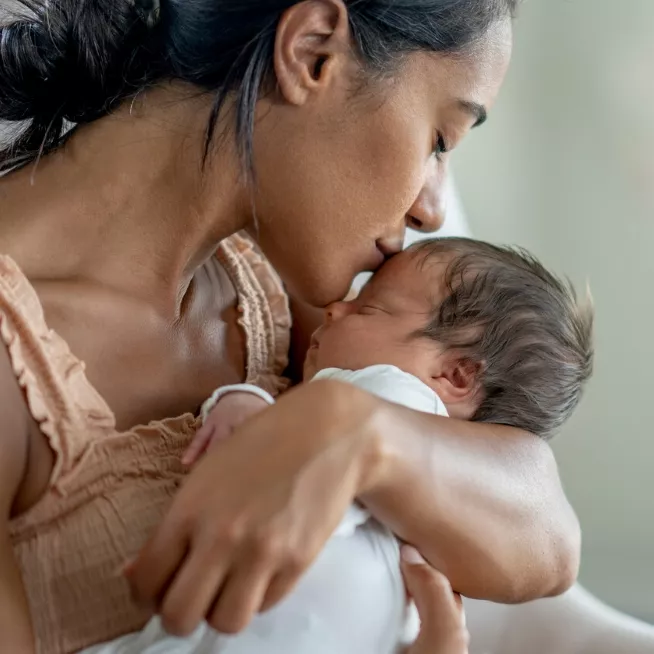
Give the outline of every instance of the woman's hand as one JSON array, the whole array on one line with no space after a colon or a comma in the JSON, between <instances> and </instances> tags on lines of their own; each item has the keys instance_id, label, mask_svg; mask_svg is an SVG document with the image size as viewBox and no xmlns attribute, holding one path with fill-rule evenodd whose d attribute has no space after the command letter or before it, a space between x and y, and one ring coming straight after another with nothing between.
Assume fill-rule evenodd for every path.
<instances>
[{"instance_id":1,"label":"woman's hand","mask_svg":"<svg viewBox=\"0 0 654 654\"><path fill-rule=\"evenodd\" d=\"M407 589L415 603L421 619L421 630L418 638L414 644L406 650L404 654L468 654L469 635L466 627L465 616L460 596L454 592L446 577L428 565L415 548L405 546L402 550L402 567Z\"/></svg>"},{"instance_id":2,"label":"woman's hand","mask_svg":"<svg viewBox=\"0 0 654 654\"><path fill-rule=\"evenodd\" d=\"M136 599L149 604L161 614L165 628L173 635L189 635L204 617L219 632L232 633L244 629L256 613L271 607L288 593L322 549L358 493L365 487L374 462L374 431L370 426L379 401L360 390L333 382L313 382L284 395L276 405L247 421L231 438L216 444L194 469L176 497L167 516L145 548L126 571Z\"/></svg>"}]
</instances>

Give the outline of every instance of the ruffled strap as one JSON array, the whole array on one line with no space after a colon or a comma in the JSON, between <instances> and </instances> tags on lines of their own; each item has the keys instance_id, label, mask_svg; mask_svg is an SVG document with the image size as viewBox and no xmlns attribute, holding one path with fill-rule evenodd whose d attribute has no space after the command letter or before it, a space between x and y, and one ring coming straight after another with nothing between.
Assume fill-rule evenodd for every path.
<instances>
[{"instance_id":1,"label":"ruffled strap","mask_svg":"<svg viewBox=\"0 0 654 654\"><path fill-rule=\"evenodd\" d=\"M87 379L84 364L71 353L67 344L52 330L47 327L43 310L35 290L12 259L0 255L0 342L6 346L15 376L25 396L29 411L46 437L55 455L55 464L51 479L51 486L63 492L59 484L82 457L89 444L102 433L116 429L113 413Z\"/></svg>"},{"instance_id":2,"label":"ruffled strap","mask_svg":"<svg viewBox=\"0 0 654 654\"><path fill-rule=\"evenodd\" d=\"M247 382L263 388L274 396L284 391L290 383L283 375L288 365L288 360L292 319L287 295L279 277L251 238L241 232L224 240L219 247L217 255L230 277L238 293L240 318L239 323L246 335L247 351Z\"/></svg>"}]
</instances>

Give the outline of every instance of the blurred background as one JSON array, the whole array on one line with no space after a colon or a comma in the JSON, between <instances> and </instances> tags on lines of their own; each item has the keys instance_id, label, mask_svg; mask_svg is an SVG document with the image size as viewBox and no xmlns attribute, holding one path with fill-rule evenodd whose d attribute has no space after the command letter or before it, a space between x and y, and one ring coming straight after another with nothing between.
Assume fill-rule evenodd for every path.
<instances>
[{"instance_id":1,"label":"blurred background","mask_svg":"<svg viewBox=\"0 0 654 654\"><path fill-rule=\"evenodd\" d=\"M456 183L474 235L483 239L526 246L557 271L569 275L581 288L589 281L597 310L596 345L597 371L580 409L554 444L566 488L585 530L581 582L604 601L654 623L654 427L652 423L654 350L653 334L654 314L654 119L654 0L525 0L517 22L512 69L487 126L464 141L453 160Z\"/></svg>"}]
</instances>

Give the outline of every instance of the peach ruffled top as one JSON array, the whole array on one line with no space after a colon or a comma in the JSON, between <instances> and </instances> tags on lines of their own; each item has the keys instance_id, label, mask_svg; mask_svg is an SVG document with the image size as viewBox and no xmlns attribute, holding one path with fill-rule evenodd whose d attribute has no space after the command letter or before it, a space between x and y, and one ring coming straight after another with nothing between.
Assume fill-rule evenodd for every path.
<instances>
[{"instance_id":1,"label":"peach ruffled top","mask_svg":"<svg viewBox=\"0 0 654 654\"><path fill-rule=\"evenodd\" d=\"M149 616L133 604L119 567L136 554L162 518L185 473L179 459L197 427L197 417L188 414L118 433L112 411L85 377L84 364L74 356L65 342L46 325L43 310L33 287L10 258L0 255L0 342L7 347L16 377L24 392L29 410L51 445L56 461L48 491L32 510L10 522L11 538L28 597L40 654L70 653L142 628ZM247 340L247 380L277 395L287 384L282 375L287 364L291 318L286 294L278 277L249 238L236 234L222 243L217 254L235 284L239 297L240 322Z\"/></svg>"}]
</instances>

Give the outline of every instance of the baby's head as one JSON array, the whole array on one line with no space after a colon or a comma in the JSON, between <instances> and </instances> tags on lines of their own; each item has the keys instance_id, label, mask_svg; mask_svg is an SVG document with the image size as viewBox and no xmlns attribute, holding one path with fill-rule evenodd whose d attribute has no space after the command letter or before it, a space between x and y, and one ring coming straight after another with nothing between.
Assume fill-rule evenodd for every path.
<instances>
[{"instance_id":1,"label":"baby's head","mask_svg":"<svg viewBox=\"0 0 654 654\"><path fill-rule=\"evenodd\" d=\"M592 370L593 354L592 334L593 314L590 301L579 303L572 287L549 273L539 262L526 252L461 238L424 241L388 261L373 277L354 301L336 303L327 308L325 324L315 333L304 370L306 379L326 368L360 369L377 364L390 364L418 377L439 395L452 417L515 426L547 438L555 433L576 407Z\"/></svg>"}]
</instances>

